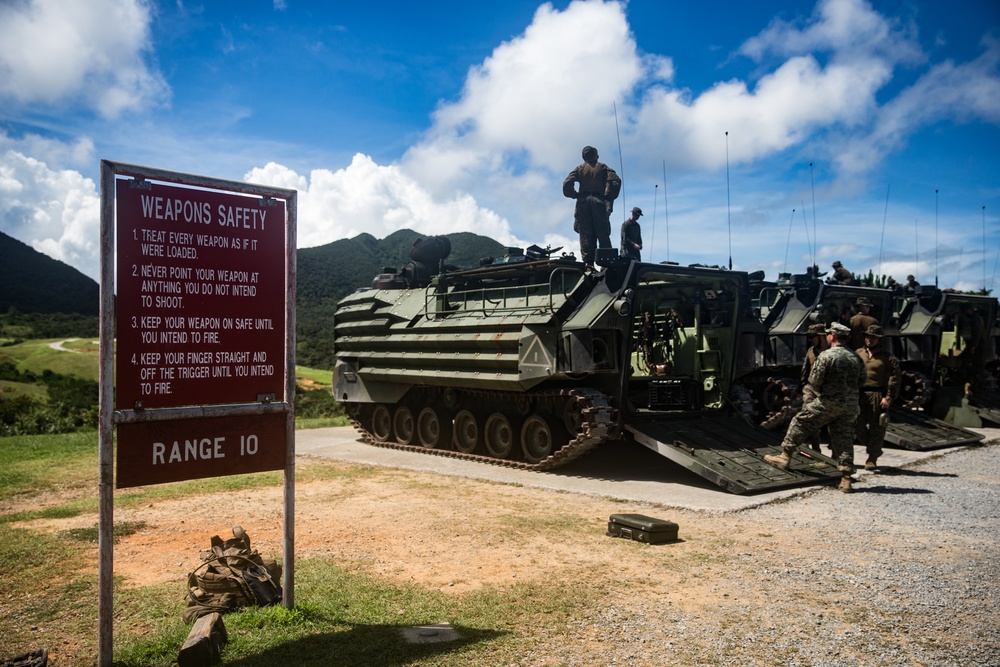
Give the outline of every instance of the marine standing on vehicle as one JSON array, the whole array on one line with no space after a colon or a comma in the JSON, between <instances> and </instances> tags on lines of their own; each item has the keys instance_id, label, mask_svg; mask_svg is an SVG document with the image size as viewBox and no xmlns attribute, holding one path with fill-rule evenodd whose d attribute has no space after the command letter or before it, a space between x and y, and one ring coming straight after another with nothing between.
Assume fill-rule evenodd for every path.
<instances>
[{"instance_id":1,"label":"marine standing on vehicle","mask_svg":"<svg viewBox=\"0 0 1000 667\"><path fill-rule=\"evenodd\" d=\"M898 397L901 384L901 369L898 360L882 345L883 335L882 326L872 324L865 333L865 345L856 350L864 363L867 378L859 398L860 413L857 420L856 435L858 443L866 447L867 456L865 470L874 470L882 453L882 446L888 424L888 410L892 402Z\"/></svg>"},{"instance_id":2,"label":"marine standing on vehicle","mask_svg":"<svg viewBox=\"0 0 1000 667\"><path fill-rule=\"evenodd\" d=\"M586 146L581 150L584 162L570 172L563 183L563 195L576 200L574 215L574 230L579 233L580 240L581 260L588 266L594 266L596 247L611 248L610 231L610 214L613 209L613 202L617 197L621 189L621 180L615 171L603 163L598 162L599 155L596 147ZM579 191L574 187L579 182Z\"/></svg>"},{"instance_id":3,"label":"marine standing on vehicle","mask_svg":"<svg viewBox=\"0 0 1000 667\"><path fill-rule=\"evenodd\" d=\"M641 261L642 240L641 229L638 219L643 215L642 210L638 207L633 207L631 216L624 221L621 228L621 239L620 252L622 256L626 256L637 261Z\"/></svg>"},{"instance_id":4,"label":"marine standing on vehicle","mask_svg":"<svg viewBox=\"0 0 1000 667\"><path fill-rule=\"evenodd\" d=\"M792 457L803 443L814 433L818 433L823 426L829 426L832 456L838 463L838 468L842 476L838 489L846 493L852 490L851 476L854 472L853 443L855 432L855 421L859 412L859 392L867 378L864 364L856 352L846 346L851 332L843 324L833 323L827 331L830 348L819 355L810 373L809 385L816 397L803 406L802 410L793 417L782 443L782 452L778 455L765 455L765 460L783 470L789 467Z\"/></svg>"}]
</instances>

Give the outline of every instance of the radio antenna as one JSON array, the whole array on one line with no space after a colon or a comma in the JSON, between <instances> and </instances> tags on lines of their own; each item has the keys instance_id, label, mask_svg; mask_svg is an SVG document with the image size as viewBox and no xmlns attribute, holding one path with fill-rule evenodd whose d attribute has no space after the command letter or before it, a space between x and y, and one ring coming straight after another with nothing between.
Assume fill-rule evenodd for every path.
<instances>
[{"instance_id":1,"label":"radio antenna","mask_svg":"<svg viewBox=\"0 0 1000 667\"><path fill-rule=\"evenodd\" d=\"M986 294L986 232L985 209L985 204L982 207L982 218L983 240L983 293Z\"/></svg>"},{"instance_id":2,"label":"radio antenna","mask_svg":"<svg viewBox=\"0 0 1000 667\"><path fill-rule=\"evenodd\" d=\"M782 273L787 272L787 261L790 242L792 231L792 225L794 218L795 209L793 207L791 214L789 228L788 237L786 243L786 250L784 263Z\"/></svg>"},{"instance_id":3,"label":"radio antenna","mask_svg":"<svg viewBox=\"0 0 1000 667\"><path fill-rule=\"evenodd\" d=\"M813 229L813 238L818 241L816 222L816 215L815 192L813 176L813 162L809 162L810 172L810 177L812 196Z\"/></svg>"},{"instance_id":4,"label":"radio antenna","mask_svg":"<svg viewBox=\"0 0 1000 667\"><path fill-rule=\"evenodd\" d=\"M614 114L619 153L620 165L620 175L622 183L620 196L624 210L628 210L625 191L625 180L623 158L620 136L618 122L617 110L615 101L613 101Z\"/></svg>"},{"instance_id":5,"label":"radio antenna","mask_svg":"<svg viewBox=\"0 0 1000 667\"><path fill-rule=\"evenodd\" d=\"M670 258L669 231L669 214L668 210L667 187L665 164L665 158L663 161L663 171L664 193L665 208L664 212L665 218L666 240L666 261L669 262Z\"/></svg>"},{"instance_id":6,"label":"radio antenna","mask_svg":"<svg viewBox=\"0 0 1000 667\"><path fill-rule=\"evenodd\" d=\"M729 269L732 270L732 246L731 223L731 210L730 187L729 160L729 152L728 131L725 132L726 140L726 164L727 186L727 205L728 225L729 247Z\"/></svg>"},{"instance_id":7,"label":"radio antenna","mask_svg":"<svg viewBox=\"0 0 1000 667\"><path fill-rule=\"evenodd\" d=\"M935 257L934 261L935 267L935 287L938 287L938 210L939 190L935 188Z\"/></svg>"},{"instance_id":8,"label":"radio antenna","mask_svg":"<svg viewBox=\"0 0 1000 667\"><path fill-rule=\"evenodd\" d=\"M804 200L801 199L803 220L807 243L807 249L809 250L811 265L816 266L816 250L815 252L813 241L810 240L809 229L804 206Z\"/></svg>"},{"instance_id":9,"label":"radio antenna","mask_svg":"<svg viewBox=\"0 0 1000 667\"><path fill-rule=\"evenodd\" d=\"M654 203L651 236L649 247L649 261L653 263L653 250L655 246L655 225L657 205L658 195L657 196L658 184L654 184Z\"/></svg>"},{"instance_id":10,"label":"radio antenna","mask_svg":"<svg viewBox=\"0 0 1000 667\"><path fill-rule=\"evenodd\" d=\"M885 206L882 229L880 244L879 261L879 269L878 273L882 275L882 264L883 256L884 238L887 215L887 211L889 199L889 186L887 183L887 190Z\"/></svg>"}]
</instances>

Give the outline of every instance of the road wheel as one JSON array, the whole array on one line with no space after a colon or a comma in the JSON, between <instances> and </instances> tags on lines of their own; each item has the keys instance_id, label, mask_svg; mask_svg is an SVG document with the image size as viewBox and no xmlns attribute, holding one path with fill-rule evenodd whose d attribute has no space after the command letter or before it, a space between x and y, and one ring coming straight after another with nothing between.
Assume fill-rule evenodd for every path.
<instances>
[{"instance_id":1,"label":"road wheel","mask_svg":"<svg viewBox=\"0 0 1000 667\"><path fill-rule=\"evenodd\" d=\"M377 442L387 442L391 436L391 431L392 421L388 407L383 404L378 404L374 409L372 416L372 422L371 431L372 435Z\"/></svg>"},{"instance_id":2,"label":"road wheel","mask_svg":"<svg viewBox=\"0 0 1000 667\"><path fill-rule=\"evenodd\" d=\"M484 439L487 452L492 458L505 459L510 457L514 449L515 435L509 419L503 413L495 412L487 419L484 429Z\"/></svg>"},{"instance_id":3,"label":"road wheel","mask_svg":"<svg viewBox=\"0 0 1000 667\"><path fill-rule=\"evenodd\" d=\"M401 405L396 409L393 421L393 429L398 443L405 445L409 445L414 441L415 431L415 425L413 415L411 409L407 406Z\"/></svg>"},{"instance_id":4,"label":"road wheel","mask_svg":"<svg viewBox=\"0 0 1000 667\"><path fill-rule=\"evenodd\" d=\"M551 455L553 448L553 438L551 430L546 420L539 416L533 415L526 420L521 430L521 436L522 448L526 461L533 464L538 463Z\"/></svg>"},{"instance_id":5,"label":"road wheel","mask_svg":"<svg viewBox=\"0 0 1000 667\"><path fill-rule=\"evenodd\" d=\"M461 410L456 415L454 422L454 429L453 440L456 450L460 452L469 454L475 452L479 439L479 428L475 415L467 410Z\"/></svg>"}]
</instances>

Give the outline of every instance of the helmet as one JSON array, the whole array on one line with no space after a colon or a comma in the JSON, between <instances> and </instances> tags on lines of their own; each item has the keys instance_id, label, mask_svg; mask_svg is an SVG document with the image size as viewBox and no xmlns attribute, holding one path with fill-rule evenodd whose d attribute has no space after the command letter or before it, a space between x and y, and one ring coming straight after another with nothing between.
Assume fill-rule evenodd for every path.
<instances>
[{"instance_id":1,"label":"helmet","mask_svg":"<svg viewBox=\"0 0 1000 667\"><path fill-rule=\"evenodd\" d=\"M840 268L842 265L840 261L838 260L839 261L834 261L832 265L833 268Z\"/></svg>"},{"instance_id":2,"label":"helmet","mask_svg":"<svg viewBox=\"0 0 1000 667\"><path fill-rule=\"evenodd\" d=\"M643 214L642 210L638 207L634 207L631 212L637 216L642 216Z\"/></svg>"},{"instance_id":3,"label":"helmet","mask_svg":"<svg viewBox=\"0 0 1000 667\"><path fill-rule=\"evenodd\" d=\"M826 333L827 329L826 325L819 323L809 325L806 333L810 336L815 335L823 335Z\"/></svg>"},{"instance_id":4,"label":"helmet","mask_svg":"<svg viewBox=\"0 0 1000 667\"><path fill-rule=\"evenodd\" d=\"M582 156L585 161L587 160L589 155L593 155L595 159L599 157L597 149L591 146L585 146L582 150Z\"/></svg>"},{"instance_id":5,"label":"helmet","mask_svg":"<svg viewBox=\"0 0 1000 667\"><path fill-rule=\"evenodd\" d=\"M856 305L861 306L871 306L872 304L868 298L864 296L859 296L856 301Z\"/></svg>"}]
</instances>

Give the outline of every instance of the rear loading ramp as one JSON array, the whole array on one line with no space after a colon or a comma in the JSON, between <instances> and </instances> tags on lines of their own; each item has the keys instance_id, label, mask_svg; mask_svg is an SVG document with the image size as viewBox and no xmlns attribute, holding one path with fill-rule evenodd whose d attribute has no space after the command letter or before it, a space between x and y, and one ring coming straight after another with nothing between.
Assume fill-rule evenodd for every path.
<instances>
[{"instance_id":1,"label":"rear loading ramp","mask_svg":"<svg viewBox=\"0 0 1000 667\"><path fill-rule=\"evenodd\" d=\"M897 407L890 407L889 412L890 419L885 436L885 442L898 447L911 450L926 450L977 443L985 438L984 436L925 414Z\"/></svg>"},{"instance_id":2,"label":"rear loading ramp","mask_svg":"<svg viewBox=\"0 0 1000 667\"><path fill-rule=\"evenodd\" d=\"M776 435L753 427L738 417L704 417L672 420L640 417L629 419L624 427L636 441L731 493L742 494L770 491L782 488L824 483L839 479L841 475L835 462L824 455L801 447L787 470L781 470L763 460L764 454L778 454L781 450L781 439Z\"/></svg>"},{"instance_id":3,"label":"rear loading ramp","mask_svg":"<svg viewBox=\"0 0 1000 667\"><path fill-rule=\"evenodd\" d=\"M983 421L987 421L994 425L1000 425L1000 392L995 391L978 389L974 389L969 399L969 406Z\"/></svg>"}]
</instances>

